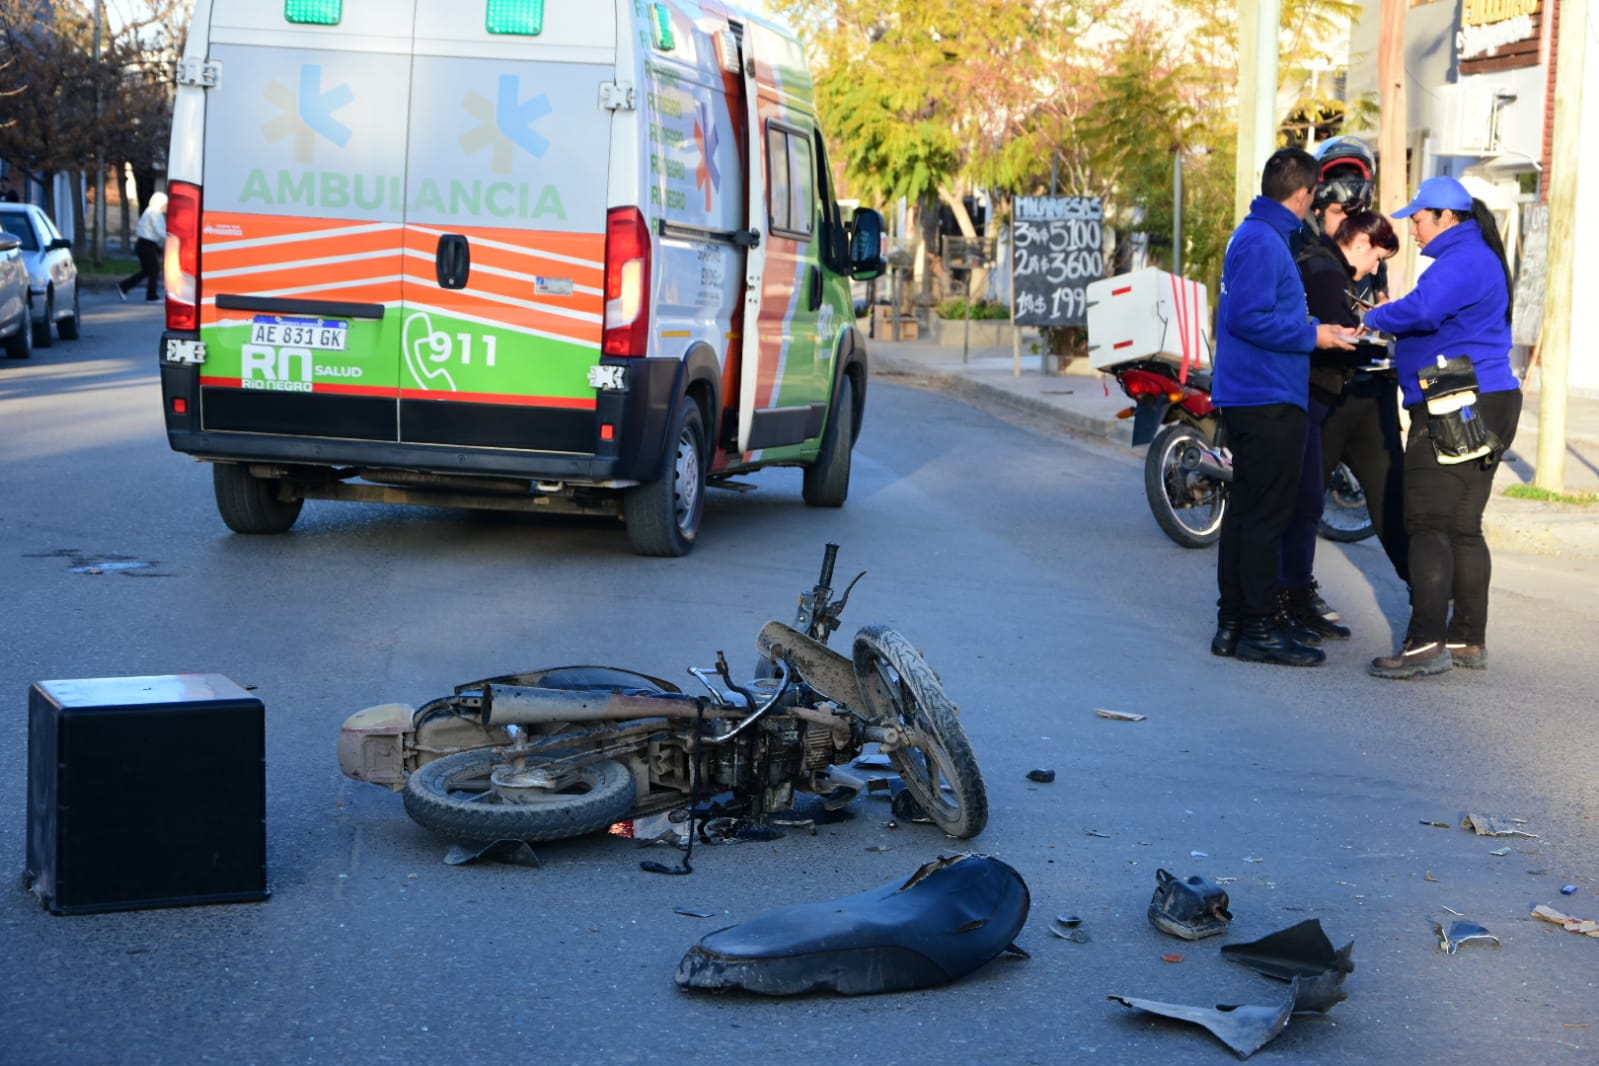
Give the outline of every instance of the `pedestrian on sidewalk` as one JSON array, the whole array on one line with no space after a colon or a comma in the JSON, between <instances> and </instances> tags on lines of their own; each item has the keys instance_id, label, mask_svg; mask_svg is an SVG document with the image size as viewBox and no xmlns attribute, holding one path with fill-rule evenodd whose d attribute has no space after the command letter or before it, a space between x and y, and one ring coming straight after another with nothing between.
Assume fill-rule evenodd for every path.
<instances>
[{"instance_id":1,"label":"pedestrian on sidewalk","mask_svg":"<svg viewBox=\"0 0 1599 1066\"><path fill-rule=\"evenodd\" d=\"M1443 673L1455 666L1486 667L1486 626L1491 559L1482 531L1482 518L1502 453L1513 443L1522 404L1521 388L1511 365L1511 276L1492 212L1456 179L1440 176L1422 182L1415 199L1394 215L1408 219L1421 253L1433 260L1409 295L1366 312L1365 325L1393 334L1401 389L1410 420L1405 453L1404 508L1408 533L1412 610L1403 645L1395 655L1375 658L1368 669L1377 678L1406 679ZM1490 432L1493 450L1479 459L1461 462L1438 446L1445 426L1428 424L1452 416L1430 412L1420 384L1420 372L1432 370L1443 357L1466 356L1476 379L1476 400L1468 412Z\"/></svg>"},{"instance_id":2,"label":"pedestrian on sidewalk","mask_svg":"<svg viewBox=\"0 0 1599 1066\"><path fill-rule=\"evenodd\" d=\"M140 262L139 271L118 283L119 295L124 299L141 281L146 283L147 301L157 301L157 283L161 276L166 238L166 216L168 197L164 192L155 192L137 222L135 250Z\"/></svg>"},{"instance_id":3,"label":"pedestrian on sidewalk","mask_svg":"<svg viewBox=\"0 0 1599 1066\"><path fill-rule=\"evenodd\" d=\"M1341 400L1357 365L1348 349L1318 349L1310 355L1306 440L1295 507L1283 539L1279 603L1288 623L1308 629L1324 638L1346 639L1351 632L1318 594L1313 569L1328 468L1337 464L1324 460L1325 426L1332 408ZM1398 250L1398 240L1389 221L1379 213L1358 206L1324 223L1322 233L1309 241L1296 259L1305 286L1309 313L1318 320L1358 330L1366 307L1356 291L1376 275L1381 264ZM1380 523L1384 502L1385 463L1366 464L1376 488L1368 498L1374 521ZM1381 437L1369 442L1379 461L1383 457Z\"/></svg>"},{"instance_id":4,"label":"pedestrian on sidewalk","mask_svg":"<svg viewBox=\"0 0 1599 1066\"><path fill-rule=\"evenodd\" d=\"M1301 276L1289 248L1289 239L1308 213L1317 179L1317 160L1301 149L1281 149L1268 158L1262 173L1261 192L1229 241L1221 280L1211 400L1221 409L1223 431L1233 456L1233 478L1218 545L1218 627L1211 646L1212 654L1271 664L1309 666L1324 662L1325 654L1286 635L1278 626L1276 596L1282 536L1293 509L1304 448L1311 349L1352 349L1353 332L1309 318Z\"/></svg>"}]
</instances>

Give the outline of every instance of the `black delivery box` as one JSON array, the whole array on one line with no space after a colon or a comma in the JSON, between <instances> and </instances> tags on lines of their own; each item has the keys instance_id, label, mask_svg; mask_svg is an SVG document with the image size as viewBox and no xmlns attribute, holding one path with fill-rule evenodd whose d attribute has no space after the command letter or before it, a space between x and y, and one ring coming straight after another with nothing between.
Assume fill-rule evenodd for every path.
<instances>
[{"instance_id":1,"label":"black delivery box","mask_svg":"<svg viewBox=\"0 0 1599 1066\"><path fill-rule=\"evenodd\" d=\"M218 673L42 681L30 687L26 885L55 914L65 914L208 903L255 901L267 898L263 703Z\"/></svg>"}]
</instances>

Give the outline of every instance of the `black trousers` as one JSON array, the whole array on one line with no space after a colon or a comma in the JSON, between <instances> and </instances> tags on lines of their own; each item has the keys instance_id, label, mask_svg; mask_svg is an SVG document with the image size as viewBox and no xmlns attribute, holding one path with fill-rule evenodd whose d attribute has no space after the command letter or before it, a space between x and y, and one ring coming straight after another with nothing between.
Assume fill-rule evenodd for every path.
<instances>
[{"instance_id":1,"label":"black trousers","mask_svg":"<svg viewBox=\"0 0 1599 1066\"><path fill-rule=\"evenodd\" d=\"M163 270L164 249L155 242L140 237L135 243L135 250L140 262L140 270L119 282L119 287L123 293L131 292L142 280L147 284L147 300L155 300L157 296L157 284Z\"/></svg>"},{"instance_id":2,"label":"black trousers","mask_svg":"<svg viewBox=\"0 0 1599 1066\"><path fill-rule=\"evenodd\" d=\"M1480 461L1446 465L1438 462L1426 430L1427 418L1425 403L1409 408L1411 419L1406 445L1404 509L1409 539L1409 563L1413 608L1406 639L1415 642L1444 641L1469 644L1485 644L1491 558L1482 530L1482 517L1499 463L1484 468ZM1522 396L1520 389L1480 394L1475 411L1506 448L1513 442L1521 410Z\"/></svg>"},{"instance_id":3,"label":"black trousers","mask_svg":"<svg viewBox=\"0 0 1599 1066\"><path fill-rule=\"evenodd\" d=\"M1268 620L1275 614L1282 538L1294 509L1306 436L1307 414L1303 408L1287 404L1224 408L1221 418L1233 459L1233 477L1218 545L1218 619L1225 622Z\"/></svg>"},{"instance_id":4,"label":"black trousers","mask_svg":"<svg viewBox=\"0 0 1599 1066\"><path fill-rule=\"evenodd\" d=\"M1404 461L1405 447L1399 422L1399 396L1396 381L1388 375L1359 374L1349 383L1332 407L1322 428L1322 452L1324 475L1328 477L1340 462L1347 465L1361 485L1379 541L1400 579L1409 583L1408 540L1404 515Z\"/></svg>"}]
</instances>

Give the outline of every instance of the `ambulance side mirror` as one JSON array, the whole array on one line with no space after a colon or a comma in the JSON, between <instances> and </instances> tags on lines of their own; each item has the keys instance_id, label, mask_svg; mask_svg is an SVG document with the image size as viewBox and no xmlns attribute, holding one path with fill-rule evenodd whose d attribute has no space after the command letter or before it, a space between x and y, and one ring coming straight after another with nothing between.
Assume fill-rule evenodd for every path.
<instances>
[{"instance_id":1,"label":"ambulance side mirror","mask_svg":"<svg viewBox=\"0 0 1599 1066\"><path fill-rule=\"evenodd\" d=\"M849 247L851 277L861 280L870 280L883 274L885 267L883 252L884 217L877 211L867 208L857 208L851 221Z\"/></svg>"}]
</instances>

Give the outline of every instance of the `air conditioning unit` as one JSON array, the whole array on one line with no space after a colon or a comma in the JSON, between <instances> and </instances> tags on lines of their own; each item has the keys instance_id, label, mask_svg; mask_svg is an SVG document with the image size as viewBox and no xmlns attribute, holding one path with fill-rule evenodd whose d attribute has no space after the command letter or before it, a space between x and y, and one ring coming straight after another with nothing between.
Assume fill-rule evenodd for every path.
<instances>
[{"instance_id":1,"label":"air conditioning unit","mask_svg":"<svg viewBox=\"0 0 1599 1066\"><path fill-rule=\"evenodd\" d=\"M1494 100L1493 87L1469 82L1459 82L1439 87L1437 91L1443 109L1435 152L1440 155L1457 156L1480 156L1493 152L1493 114Z\"/></svg>"}]
</instances>

